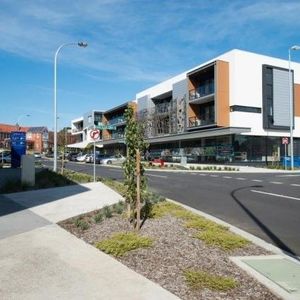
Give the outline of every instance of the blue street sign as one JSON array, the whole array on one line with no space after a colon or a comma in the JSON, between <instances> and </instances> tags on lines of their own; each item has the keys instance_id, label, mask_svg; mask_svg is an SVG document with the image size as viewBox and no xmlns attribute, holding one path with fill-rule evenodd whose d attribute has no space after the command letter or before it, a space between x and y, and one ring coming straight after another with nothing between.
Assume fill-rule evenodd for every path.
<instances>
[{"instance_id":1,"label":"blue street sign","mask_svg":"<svg viewBox=\"0 0 300 300\"><path fill-rule=\"evenodd\" d=\"M15 131L16 132L11 132L10 136L11 144L11 167L14 168L20 167L21 163L21 156L26 154L26 134L25 132Z\"/></svg>"}]
</instances>

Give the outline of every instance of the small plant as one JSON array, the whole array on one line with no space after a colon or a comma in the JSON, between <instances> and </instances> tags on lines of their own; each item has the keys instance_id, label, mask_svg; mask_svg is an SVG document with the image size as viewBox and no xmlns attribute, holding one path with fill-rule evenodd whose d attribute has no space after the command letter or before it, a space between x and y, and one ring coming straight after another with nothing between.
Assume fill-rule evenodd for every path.
<instances>
[{"instance_id":1,"label":"small plant","mask_svg":"<svg viewBox=\"0 0 300 300\"><path fill-rule=\"evenodd\" d=\"M226 165L224 168L224 171L228 171L228 167Z\"/></svg>"},{"instance_id":2,"label":"small plant","mask_svg":"<svg viewBox=\"0 0 300 300\"><path fill-rule=\"evenodd\" d=\"M102 213L98 212L100 213L97 213L94 217L94 219L95 223L99 223L103 221L103 217L104 218Z\"/></svg>"},{"instance_id":3,"label":"small plant","mask_svg":"<svg viewBox=\"0 0 300 300\"><path fill-rule=\"evenodd\" d=\"M192 228L200 230L215 229L224 230L228 230L228 227L223 226L218 224L203 217L194 215L191 220L189 220L183 225L188 228Z\"/></svg>"},{"instance_id":4,"label":"small plant","mask_svg":"<svg viewBox=\"0 0 300 300\"><path fill-rule=\"evenodd\" d=\"M204 241L207 245L214 246L216 246L224 250L228 251L243 247L251 243L247 240L227 230L222 230L214 228L210 228L210 229L198 233L194 236L197 238Z\"/></svg>"},{"instance_id":5,"label":"small plant","mask_svg":"<svg viewBox=\"0 0 300 300\"><path fill-rule=\"evenodd\" d=\"M112 216L112 212L111 207L110 207L106 205L106 207L105 205L102 209L103 214L105 217L106 218L111 218Z\"/></svg>"},{"instance_id":6,"label":"small plant","mask_svg":"<svg viewBox=\"0 0 300 300\"><path fill-rule=\"evenodd\" d=\"M114 204L113 207L113 211L118 214L122 214L124 210L125 205L123 201L119 201L119 202Z\"/></svg>"},{"instance_id":7,"label":"small plant","mask_svg":"<svg viewBox=\"0 0 300 300\"><path fill-rule=\"evenodd\" d=\"M237 283L233 278L221 276L214 275L204 271L200 270L198 270L188 269L183 272L186 282L189 287L193 289L200 289L207 288L211 290L222 291L227 291L232 289L236 287Z\"/></svg>"},{"instance_id":8,"label":"small plant","mask_svg":"<svg viewBox=\"0 0 300 300\"><path fill-rule=\"evenodd\" d=\"M194 166L190 166L190 170L194 170L196 168Z\"/></svg>"},{"instance_id":9,"label":"small plant","mask_svg":"<svg viewBox=\"0 0 300 300\"><path fill-rule=\"evenodd\" d=\"M111 236L111 238L96 243L96 247L104 252L108 254L110 254L116 257L120 257L122 256L129 251L134 250L140 248L144 248L151 247L153 243L153 240L147 237L141 236L137 234L132 232L127 232L129 233L118 233Z\"/></svg>"},{"instance_id":10,"label":"small plant","mask_svg":"<svg viewBox=\"0 0 300 300\"><path fill-rule=\"evenodd\" d=\"M201 170L202 169L201 166L197 166L197 170Z\"/></svg>"},{"instance_id":11,"label":"small plant","mask_svg":"<svg viewBox=\"0 0 300 300\"><path fill-rule=\"evenodd\" d=\"M75 225L76 227L81 229L82 230L86 230L90 227L88 223L84 220L80 218L77 218L75 221Z\"/></svg>"},{"instance_id":12,"label":"small plant","mask_svg":"<svg viewBox=\"0 0 300 300\"><path fill-rule=\"evenodd\" d=\"M212 168L215 170L217 170L217 167L215 166Z\"/></svg>"}]
</instances>

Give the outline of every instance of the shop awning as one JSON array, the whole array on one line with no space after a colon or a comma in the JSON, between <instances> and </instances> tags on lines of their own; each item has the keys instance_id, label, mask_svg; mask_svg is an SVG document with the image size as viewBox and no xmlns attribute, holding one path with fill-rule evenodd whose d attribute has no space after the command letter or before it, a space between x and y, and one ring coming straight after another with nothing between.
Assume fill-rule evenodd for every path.
<instances>
[{"instance_id":1,"label":"shop awning","mask_svg":"<svg viewBox=\"0 0 300 300\"><path fill-rule=\"evenodd\" d=\"M71 148L75 148L84 149L88 147L93 145L93 142L91 141L84 141L82 142L76 143L67 145L66 147ZM99 148L103 148L103 144L99 142L96 142L96 147Z\"/></svg>"}]
</instances>

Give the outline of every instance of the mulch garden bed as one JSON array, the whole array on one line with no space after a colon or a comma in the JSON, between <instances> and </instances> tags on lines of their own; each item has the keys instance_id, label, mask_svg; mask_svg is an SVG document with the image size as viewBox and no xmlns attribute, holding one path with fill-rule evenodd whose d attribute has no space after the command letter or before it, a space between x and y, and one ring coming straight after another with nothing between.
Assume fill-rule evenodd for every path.
<instances>
[{"instance_id":1,"label":"mulch garden bed","mask_svg":"<svg viewBox=\"0 0 300 300\"><path fill-rule=\"evenodd\" d=\"M248 275L241 269L228 259L232 256L267 255L272 254L265 250L251 243L240 248L228 251L215 246L209 246L203 241L194 237L198 231L193 228L188 228L184 226L185 220L168 214L158 218L151 218L146 221L141 229L140 234L153 239L153 246L146 248L142 248L130 251L125 254L125 255L115 258L125 265L168 290L182 299L261 299L280 299L274 295L264 286ZM108 218L104 218L101 222L96 223L93 219L98 212L94 212L81 216L81 220L88 222L89 226L83 227L78 226L78 218L71 218L58 224L81 239L94 246L98 242L108 238L115 233L132 231L132 225L121 215L114 213L112 217ZM184 276L184 271L189 269L206 271L214 275L229 277L235 280L237 286L229 290L221 291L206 288L201 288L195 289L188 285Z\"/></svg>"}]
</instances>

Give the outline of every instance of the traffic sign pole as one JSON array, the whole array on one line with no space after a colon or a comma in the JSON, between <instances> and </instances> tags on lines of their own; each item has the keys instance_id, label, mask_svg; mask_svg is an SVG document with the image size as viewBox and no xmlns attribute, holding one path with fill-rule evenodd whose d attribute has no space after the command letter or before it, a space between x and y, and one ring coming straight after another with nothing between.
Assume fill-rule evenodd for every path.
<instances>
[{"instance_id":1,"label":"traffic sign pole","mask_svg":"<svg viewBox=\"0 0 300 300\"><path fill-rule=\"evenodd\" d=\"M93 161L94 159L93 164L93 177L95 183L96 181L96 140L99 139L100 135L100 131L99 130L95 128L95 125L94 128L90 133L90 137L94 140L94 152Z\"/></svg>"}]
</instances>

